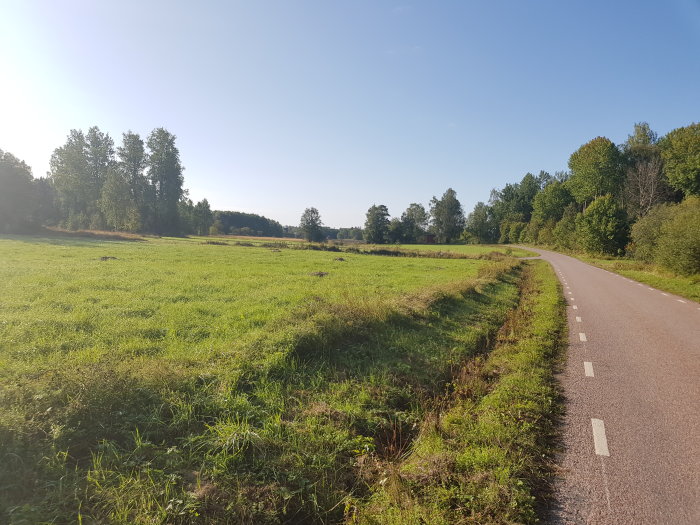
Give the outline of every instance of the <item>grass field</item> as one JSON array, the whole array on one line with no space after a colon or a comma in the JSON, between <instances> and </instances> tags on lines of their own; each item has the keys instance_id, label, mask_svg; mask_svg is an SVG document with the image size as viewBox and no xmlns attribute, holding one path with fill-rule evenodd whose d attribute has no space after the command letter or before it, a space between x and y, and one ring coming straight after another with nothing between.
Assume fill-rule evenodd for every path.
<instances>
[{"instance_id":1,"label":"grass field","mask_svg":"<svg viewBox=\"0 0 700 525\"><path fill-rule=\"evenodd\" d=\"M0 457L0 520L13 523L338 523L352 519L359 503L370 497L387 464L409 448L422 423L465 362L488 347L519 295L517 261L501 257L466 259L379 256L297 249L280 244L207 244L211 238L122 240L7 236L0 238ZM480 256L464 248L461 255Z\"/></svg>"}]
</instances>

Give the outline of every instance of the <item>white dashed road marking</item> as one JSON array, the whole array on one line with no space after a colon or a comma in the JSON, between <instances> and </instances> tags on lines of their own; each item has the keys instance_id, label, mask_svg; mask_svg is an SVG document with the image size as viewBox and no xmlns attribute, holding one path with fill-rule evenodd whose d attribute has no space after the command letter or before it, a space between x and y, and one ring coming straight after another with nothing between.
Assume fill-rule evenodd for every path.
<instances>
[{"instance_id":1,"label":"white dashed road marking","mask_svg":"<svg viewBox=\"0 0 700 525\"><path fill-rule=\"evenodd\" d=\"M663 292L661 292L662 295L667 296L669 295Z\"/></svg>"},{"instance_id":2,"label":"white dashed road marking","mask_svg":"<svg viewBox=\"0 0 700 525\"><path fill-rule=\"evenodd\" d=\"M576 322L580 322L578 323L582 322L582 318L578 316L576 318Z\"/></svg>"},{"instance_id":3,"label":"white dashed road marking","mask_svg":"<svg viewBox=\"0 0 700 525\"><path fill-rule=\"evenodd\" d=\"M577 305L573 305L572 307L575 311L576 310L578 309Z\"/></svg>"},{"instance_id":4,"label":"white dashed road marking","mask_svg":"<svg viewBox=\"0 0 700 525\"><path fill-rule=\"evenodd\" d=\"M587 338L585 333L579 333L579 337L581 342L587 342Z\"/></svg>"},{"instance_id":5,"label":"white dashed road marking","mask_svg":"<svg viewBox=\"0 0 700 525\"><path fill-rule=\"evenodd\" d=\"M679 299L676 300L681 303L686 304L686 301Z\"/></svg>"},{"instance_id":6,"label":"white dashed road marking","mask_svg":"<svg viewBox=\"0 0 700 525\"><path fill-rule=\"evenodd\" d=\"M610 456L607 443L604 424L603 420L599 419L591 418L594 441L595 453L601 456Z\"/></svg>"},{"instance_id":7,"label":"white dashed road marking","mask_svg":"<svg viewBox=\"0 0 700 525\"><path fill-rule=\"evenodd\" d=\"M585 376L588 377L594 377L593 367L592 362L584 362L584 368Z\"/></svg>"}]
</instances>

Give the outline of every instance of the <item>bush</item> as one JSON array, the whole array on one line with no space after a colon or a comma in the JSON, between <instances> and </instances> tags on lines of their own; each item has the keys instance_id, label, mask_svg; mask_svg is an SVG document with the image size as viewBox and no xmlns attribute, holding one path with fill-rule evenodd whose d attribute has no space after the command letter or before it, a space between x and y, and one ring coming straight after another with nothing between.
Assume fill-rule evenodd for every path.
<instances>
[{"instance_id":1,"label":"bush","mask_svg":"<svg viewBox=\"0 0 700 525\"><path fill-rule=\"evenodd\" d=\"M632 243L630 250L634 258L648 262L652 262L655 258L657 245L661 231L662 224L672 217L674 206L667 204L661 204L652 208L649 213L638 220L633 226L631 232Z\"/></svg>"},{"instance_id":2,"label":"bush","mask_svg":"<svg viewBox=\"0 0 700 525\"><path fill-rule=\"evenodd\" d=\"M681 275L688 275L700 273L700 197L688 197L679 205L673 207L669 219L661 224L656 251L656 261L664 267Z\"/></svg>"},{"instance_id":3,"label":"bush","mask_svg":"<svg viewBox=\"0 0 700 525\"><path fill-rule=\"evenodd\" d=\"M614 255L621 254L628 239L628 228L624 210L619 206L611 195L606 195L596 199L584 212L576 217L576 232L579 241L584 250L590 253Z\"/></svg>"},{"instance_id":4,"label":"bush","mask_svg":"<svg viewBox=\"0 0 700 525\"><path fill-rule=\"evenodd\" d=\"M559 248L573 249L577 247L576 236L576 224L575 220L577 215L577 206L573 203L567 206L561 219L556 225L553 230L553 237L555 245Z\"/></svg>"}]
</instances>

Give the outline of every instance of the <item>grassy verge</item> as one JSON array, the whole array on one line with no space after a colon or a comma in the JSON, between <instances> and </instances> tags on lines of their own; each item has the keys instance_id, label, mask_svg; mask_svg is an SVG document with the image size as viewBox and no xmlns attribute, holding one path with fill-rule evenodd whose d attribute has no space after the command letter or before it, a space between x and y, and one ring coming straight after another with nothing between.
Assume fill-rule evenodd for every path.
<instances>
[{"instance_id":1,"label":"grassy verge","mask_svg":"<svg viewBox=\"0 0 700 525\"><path fill-rule=\"evenodd\" d=\"M518 297L518 263L511 258L445 259L386 257L346 254L341 262L331 253L277 248L207 245L188 239L148 239L142 242L22 237L0 238L0 459L0 521L13 524L38 523L339 523L352 515L353 503L367 498L379 465L409 447L426 416L465 363L488 347Z\"/></svg>"},{"instance_id":2,"label":"grassy verge","mask_svg":"<svg viewBox=\"0 0 700 525\"><path fill-rule=\"evenodd\" d=\"M700 302L700 274L686 277L676 275L652 264L627 259L613 258L599 258L580 255L575 256L585 262L647 284L661 290L667 291L692 300Z\"/></svg>"},{"instance_id":3,"label":"grassy verge","mask_svg":"<svg viewBox=\"0 0 700 525\"><path fill-rule=\"evenodd\" d=\"M537 521L535 497L548 473L548 464L555 421L560 409L553 373L565 338L566 321L559 286L549 265L537 261L526 265L522 286L521 301L500 332L496 348L489 354L471 361L462 369L442 407L438 407L423 421L418 438L410 452L401 451L380 466L379 479L368 502L357 506L352 522L366 524L392 524L531 523Z\"/></svg>"}]
</instances>

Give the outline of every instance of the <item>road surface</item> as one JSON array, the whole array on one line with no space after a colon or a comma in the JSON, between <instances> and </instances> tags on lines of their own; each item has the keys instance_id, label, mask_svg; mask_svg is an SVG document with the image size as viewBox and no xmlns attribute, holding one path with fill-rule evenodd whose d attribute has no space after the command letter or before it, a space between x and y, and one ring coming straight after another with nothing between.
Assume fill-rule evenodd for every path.
<instances>
[{"instance_id":1,"label":"road surface","mask_svg":"<svg viewBox=\"0 0 700 525\"><path fill-rule=\"evenodd\" d=\"M555 500L549 518L552 524L700 524L700 304L589 265L565 255L537 249L541 256L552 264L561 282L567 303L569 346L565 368L560 378L566 399L566 413L563 428L563 451L558 462L561 471L555 486Z\"/></svg>"}]
</instances>

